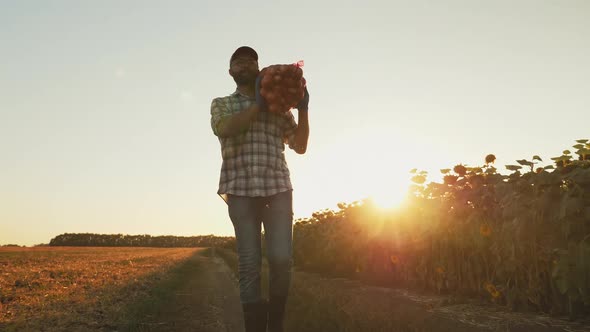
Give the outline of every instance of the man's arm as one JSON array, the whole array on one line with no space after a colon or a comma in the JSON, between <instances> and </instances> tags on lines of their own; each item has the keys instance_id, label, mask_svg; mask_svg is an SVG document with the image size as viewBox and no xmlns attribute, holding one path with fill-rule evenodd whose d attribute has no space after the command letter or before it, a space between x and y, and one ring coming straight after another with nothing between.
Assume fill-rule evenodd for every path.
<instances>
[{"instance_id":1,"label":"man's arm","mask_svg":"<svg viewBox=\"0 0 590 332\"><path fill-rule=\"evenodd\" d=\"M304 154L306 152L309 134L309 130L308 111L307 109L298 109L298 122L297 127L295 130L295 138L294 136L295 145L293 149L296 153L300 154Z\"/></svg>"},{"instance_id":2,"label":"man's arm","mask_svg":"<svg viewBox=\"0 0 590 332\"><path fill-rule=\"evenodd\" d=\"M237 135L248 128L252 120L255 119L260 111L259 106L255 103L246 109L237 113L227 116L221 119L217 127L218 137L229 137Z\"/></svg>"},{"instance_id":3,"label":"man's arm","mask_svg":"<svg viewBox=\"0 0 590 332\"><path fill-rule=\"evenodd\" d=\"M309 133L308 111L309 103L309 93L307 88L305 85L304 90L304 95L296 107L298 110L298 123L294 133L294 145L293 149L296 153L300 154L304 154L307 148Z\"/></svg>"}]
</instances>

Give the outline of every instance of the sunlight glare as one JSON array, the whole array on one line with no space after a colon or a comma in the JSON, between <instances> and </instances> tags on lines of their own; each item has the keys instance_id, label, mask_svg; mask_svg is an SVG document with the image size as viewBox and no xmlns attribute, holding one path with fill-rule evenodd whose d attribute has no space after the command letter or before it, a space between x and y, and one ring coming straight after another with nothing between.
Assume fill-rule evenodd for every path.
<instances>
[{"instance_id":1,"label":"sunlight glare","mask_svg":"<svg viewBox=\"0 0 590 332\"><path fill-rule=\"evenodd\" d=\"M369 198L380 208L386 210L392 209L400 207L404 203L406 196L406 192L402 190L397 190L395 191L384 192L379 192L372 194Z\"/></svg>"}]
</instances>

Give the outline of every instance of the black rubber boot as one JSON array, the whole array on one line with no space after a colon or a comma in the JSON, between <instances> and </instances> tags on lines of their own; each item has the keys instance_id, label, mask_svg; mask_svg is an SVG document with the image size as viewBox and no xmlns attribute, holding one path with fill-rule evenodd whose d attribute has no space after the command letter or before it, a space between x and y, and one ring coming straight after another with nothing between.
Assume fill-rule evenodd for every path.
<instances>
[{"instance_id":1,"label":"black rubber boot","mask_svg":"<svg viewBox=\"0 0 590 332\"><path fill-rule=\"evenodd\" d=\"M286 303L287 297L272 296L270 299L268 307L268 332L284 332L283 325Z\"/></svg>"},{"instance_id":2,"label":"black rubber boot","mask_svg":"<svg viewBox=\"0 0 590 332\"><path fill-rule=\"evenodd\" d=\"M243 308L245 327L245 332L266 332L267 324L267 317L268 313L267 309L268 305L265 300L260 302L242 304Z\"/></svg>"}]
</instances>

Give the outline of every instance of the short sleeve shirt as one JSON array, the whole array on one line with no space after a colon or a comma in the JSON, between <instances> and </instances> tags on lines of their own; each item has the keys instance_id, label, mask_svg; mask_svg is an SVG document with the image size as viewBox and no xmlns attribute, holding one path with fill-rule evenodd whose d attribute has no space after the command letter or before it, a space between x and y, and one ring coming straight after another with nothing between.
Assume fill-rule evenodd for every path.
<instances>
[{"instance_id":1,"label":"short sleeve shirt","mask_svg":"<svg viewBox=\"0 0 590 332\"><path fill-rule=\"evenodd\" d=\"M281 114L259 112L256 119L251 122L248 128L235 136L227 137L219 137L218 132L219 126L227 117L246 109L255 103L255 99L236 91L228 96L213 99L211 106L211 126L214 134L218 136L221 147L222 162L218 193L227 202L227 194L252 197L267 197L292 189L290 174L284 153L286 143L293 148L295 130L297 126L292 111Z\"/></svg>"}]
</instances>

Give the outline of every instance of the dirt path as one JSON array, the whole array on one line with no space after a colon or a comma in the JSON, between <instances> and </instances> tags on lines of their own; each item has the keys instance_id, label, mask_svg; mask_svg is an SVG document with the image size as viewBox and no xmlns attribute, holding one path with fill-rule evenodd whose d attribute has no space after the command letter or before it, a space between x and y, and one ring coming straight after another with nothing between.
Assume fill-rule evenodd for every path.
<instances>
[{"instance_id":1,"label":"dirt path","mask_svg":"<svg viewBox=\"0 0 590 332\"><path fill-rule=\"evenodd\" d=\"M301 272L294 273L293 292L288 304L287 331L380 331L443 332L486 332L490 331L517 332L590 332L590 319L571 321L539 315L509 312L506 308L481 303L475 300L459 300L443 296L426 295L406 290L369 286L350 280L338 278L326 278L316 274ZM305 323L300 317L321 317L321 322ZM321 311L321 316L316 313Z\"/></svg>"},{"instance_id":2,"label":"dirt path","mask_svg":"<svg viewBox=\"0 0 590 332\"><path fill-rule=\"evenodd\" d=\"M558 319L526 314L508 312L502 308L479 304L475 302L450 300L442 296L428 296L402 290L368 286L352 280L327 278L311 273L295 272L290 297L287 305L286 332L307 332L406 331L416 332L445 331L453 332L490 331L525 332L531 331L554 332L581 332L590 330L587 321L570 322ZM145 315L137 331L164 331L243 332L242 313L236 279L230 267L212 250L207 250L193 256L178 272L178 282L168 300L159 305L153 314Z\"/></svg>"},{"instance_id":3,"label":"dirt path","mask_svg":"<svg viewBox=\"0 0 590 332\"><path fill-rule=\"evenodd\" d=\"M135 329L139 331L188 331L211 332L243 332L243 319L237 283L230 270L223 260L217 257L211 251L204 251L193 256L183 267L181 272L182 276L173 294L158 309L144 317Z\"/></svg>"}]
</instances>

